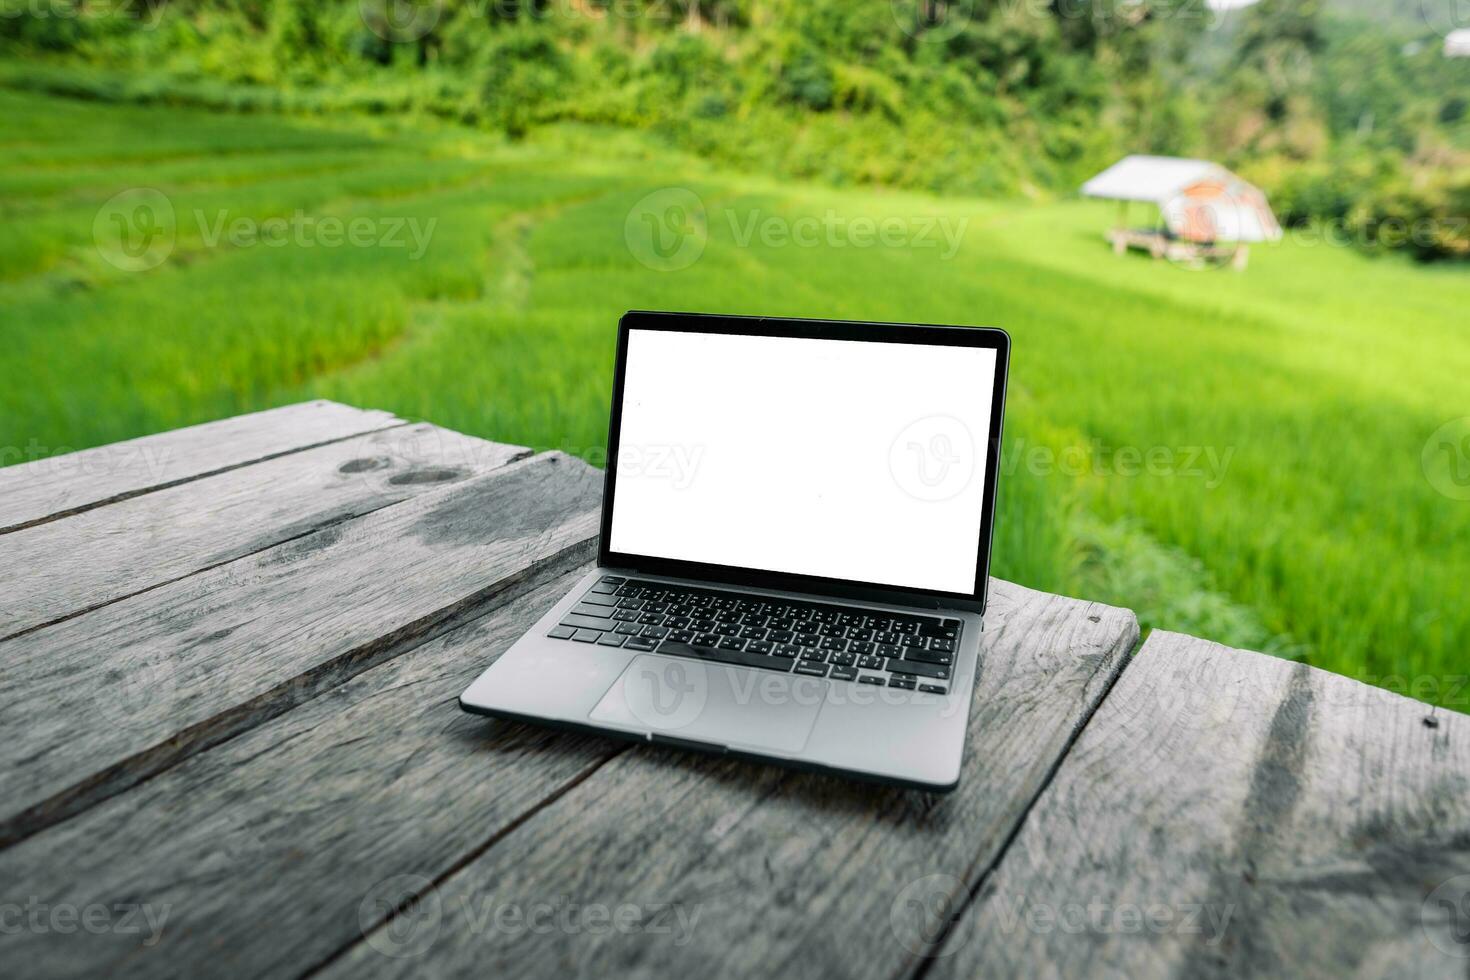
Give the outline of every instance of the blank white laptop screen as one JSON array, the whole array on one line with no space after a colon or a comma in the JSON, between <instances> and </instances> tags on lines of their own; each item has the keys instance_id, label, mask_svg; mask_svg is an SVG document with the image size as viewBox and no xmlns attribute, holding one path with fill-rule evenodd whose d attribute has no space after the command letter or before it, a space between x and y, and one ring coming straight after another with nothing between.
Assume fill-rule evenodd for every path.
<instances>
[{"instance_id":1,"label":"blank white laptop screen","mask_svg":"<svg viewBox=\"0 0 1470 980\"><path fill-rule=\"evenodd\" d=\"M609 550L620 553L967 595L975 594L996 351L983 348L692 333L632 328L629 332Z\"/></svg>"}]
</instances>

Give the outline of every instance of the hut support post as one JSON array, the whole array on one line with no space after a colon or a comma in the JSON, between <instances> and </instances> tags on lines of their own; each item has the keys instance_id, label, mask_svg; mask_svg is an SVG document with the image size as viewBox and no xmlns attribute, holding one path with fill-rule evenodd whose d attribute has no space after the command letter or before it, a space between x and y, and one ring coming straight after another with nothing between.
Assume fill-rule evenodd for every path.
<instances>
[{"instance_id":1,"label":"hut support post","mask_svg":"<svg viewBox=\"0 0 1470 980\"><path fill-rule=\"evenodd\" d=\"M1119 200L1116 222L1111 238L1115 254L1122 255L1126 253L1128 245L1127 237L1128 233L1128 222L1129 202L1125 200Z\"/></svg>"}]
</instances>

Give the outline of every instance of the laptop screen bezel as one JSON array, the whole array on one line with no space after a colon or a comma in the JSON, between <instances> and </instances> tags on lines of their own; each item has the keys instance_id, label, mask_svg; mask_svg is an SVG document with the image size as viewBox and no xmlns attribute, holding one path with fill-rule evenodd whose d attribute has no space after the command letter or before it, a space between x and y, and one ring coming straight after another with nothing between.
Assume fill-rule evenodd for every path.
<instances>
[{"instance_id":1,"label":"laptop screen bezel","mask_svg":"<svg viewBox=\"0 0 1470 980\"><path fill-rule=\"evenodd\" d=\"M1010 347L1009 334L997 328L778 318L630 311L619 322L610 418L598 558L601 566L641 573L842 598L907 605L938 606L983 612L987 594ZM749 336L818 339L992 349L997 355L985 465L981 526L977 547L975 590L966 594L615 552L609 548L615 506L619 445L630 330L634 329Z\"/></svg>"}]
</instances>

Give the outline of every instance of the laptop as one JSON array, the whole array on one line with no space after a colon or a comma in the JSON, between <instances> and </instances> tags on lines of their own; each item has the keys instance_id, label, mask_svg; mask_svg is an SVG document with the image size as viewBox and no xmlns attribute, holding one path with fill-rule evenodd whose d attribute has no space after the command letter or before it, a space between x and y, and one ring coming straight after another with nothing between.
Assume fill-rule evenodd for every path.
<instances>
[{"instance_id":1,"label":"laptop","mask_svg":"<svg viewBox=\"0 0 1470 980\"><path fill-rule=\"evenodd\" d=\"M1008 334L996 329L630 311L619 323L598 564L461 695L466 711L933 791L953 790L961 774L971 696L979 673L1009 349Z\"/></svg>"}]
</instances>

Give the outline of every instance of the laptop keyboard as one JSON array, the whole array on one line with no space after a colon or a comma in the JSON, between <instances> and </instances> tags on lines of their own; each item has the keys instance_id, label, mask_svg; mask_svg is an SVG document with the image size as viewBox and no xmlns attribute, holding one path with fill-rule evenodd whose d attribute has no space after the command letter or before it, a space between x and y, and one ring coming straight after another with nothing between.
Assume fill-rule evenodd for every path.
<instances>
[{"instance_id":1,"label":"laptop keyboard","mask_svg":"<svg viewBox=\"0 0 1470 980\"><path fill-rule=\"evenodd\" d=\"M607 575L598 581L547 635L553 639L692 658L715 662L936 694L948 693L962 623L956 620L774 598Z\"/></svg>"}]
</instances>

